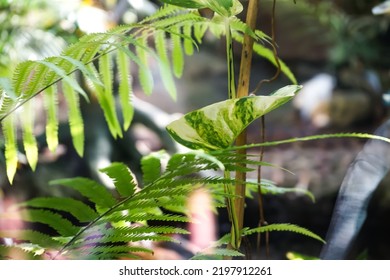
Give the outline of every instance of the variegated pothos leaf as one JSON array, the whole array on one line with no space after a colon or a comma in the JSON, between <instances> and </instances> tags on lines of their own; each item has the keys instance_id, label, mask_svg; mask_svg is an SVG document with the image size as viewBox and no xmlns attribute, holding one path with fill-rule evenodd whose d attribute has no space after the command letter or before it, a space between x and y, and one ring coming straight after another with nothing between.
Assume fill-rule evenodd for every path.
<instances>
[{"instance_id":1,"label":"variegated pothos leaf","mask_svg":"<svg viewBox=\"0 0 390 280\"><path fill-rule=\"evenodd\" d=\"M174 139L181 144L189 148L196 149L215 150L229 147L240 133L251 123L256 119L279 107L292 99L302 86L290 85L280 89L268 96L252 96L236 99L232 99L213 104L187 114L167 126L167 130Z\"/></svg>"}]
</instances>

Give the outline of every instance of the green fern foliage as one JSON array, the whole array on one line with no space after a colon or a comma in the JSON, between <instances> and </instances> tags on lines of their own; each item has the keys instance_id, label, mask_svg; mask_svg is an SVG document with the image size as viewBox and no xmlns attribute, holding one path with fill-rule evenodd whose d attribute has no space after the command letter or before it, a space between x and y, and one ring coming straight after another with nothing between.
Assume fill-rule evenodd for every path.
<instances>
[{"instance_id":1,"label":"green fern foliage","mask_svg":"<svg viewBox=\"0 0 390 280\"><path fill-rule=\"evenodd\" d=\"M169 225L159 226L147 226L148 221L177 222L188 222L189 220L186 216L180 213L174 214L165 214L162 210L174 201L192 191L190 187L183 188L187 181L168 186L167 181L159 179L145 185L140 189L131 171L124 165L120 163L115 163L101 171L114 180L115 192L111 192L105 187L89 179L83 178L64 179L53 181L52 184L70 187L80 193L85 199L77 200L73 198L58 197L36 198L18 205L17 213L27 222L43 224L56 233L51 234L34 230L0 230L0 237L6 237L14 240L14 246L10 246L9 249L17 248L24 244L28 244L32 247L38 247L42 249L39 253L42 257L49 251L58 252L52 258L92 259L137 258L137 252L152 253L150 249L143 247L142 242L148 240L156 242L175 242L171 234L188 234L185 229ZM11 213L5 213L0 217L6 221ZM171 200L163 200L164 196L170 197ZM4 255L6 250L0 251Z\"/></svg>"},{"instance_id":2,"label":"green fern foliage","mask_svg":"<svg viewBox=\"0 0 390 280\"><path fill-rule=\"evenodd\" d=\"M235 16L243 9L239 1L192 1L164 1L172 5L165 5L153 15L136 24L118 26L104 33L97 33L85 35L76 43L65 48L60 55L37 61L26 61L17 65L10 82L2 78L0 85L0 119L7 134L6 145L14 145L10 125L19 120L9 116L41 92L44 96L46 115L46 138L50 150L54 151L58 144L58 96L62 91L69 107L68 119L74 147L79 155L84 155L84 128L80 106L80 95L88 102L94 95L101 107L110 131L114 138L122 137L123 133L131 124L134 112L132 100L132 79L130 68L133 64L138 67L139 82L145 94L152 94L154 87L154 74L149 66L151 60L157 61L163 84L174 100L177 95L174 77L181 77L184 67L184 55L192 55L208 31L218 38L226 34L226 27L224 17L228 19L233 38L239 41L243 34L250 34L257 42L268 37L261 32L254 32ZM34 170L37 162L37 145L33 135L33 114L30 118L22 118L22 126L24 133L24 146L29 163ZM6 148L7 170L8 177L11 182L15 172L15 146ZM209 7L217 13L213 19L203 18L196 9L186 9L190 7ZM281 69L291 80L295 80L286 67ZM118 116L117 105L121 106L122 118ZM113 91L116 80L119 86L118 93ZM87 82L87 88L82 83L83 79ZM258 53L267 57L265 52ZM29 112L28 107L24 112ZM116 77L113 73L119 73Z\"/></svg>"},{"instance_id":3,"label":"green fern foliage","mask_svg":"<svg viewBox=\"0 0 390 280\"><path fill-rule=\"evenodd\" d=\"M9 252L23 245L34 249L35 254L45 258L49 252L56 252L51 258L92 259L137 258L139 253L151 254L153 249L144 247L142 242L148 240L156 243L163 242L177 242L172 236L179 234L187 234L185 223L191 222L191 217L187 211L187 198L196 188L205 187L209 189L216 207L226 207L225 202L233 196L223 191L225 184L235 185L235 179L226 178L224 172L234 172L239 170L242 156L228 150L208 152L197 150L170 156L164 151L157 152L144 158L142 162L143 176L143 184L139 185L130 169L122 163L115 163L101 170L113 180L115 191L109 190L104 186L90 179L82 178L61 179L50 182L54 186L61 185L72 189L81 195L82 199L66 197L46 197L36 198L20 204L13 210L0 215L1 219L5 221L14 216L12 211L16 211L23 221L45 225L49 231L34 229L1 229L0 237L13 239L14 245L9 247ZM215 248L213 256L243 256L240 252L224 248L222 243ZM269 230L291 230L314 237L311 233L292 226L276 227ZM254 170L258 165L267 164L253 159L249 156L246 160L253 167L249 170ZM259 230L245 230L244 234L248 235ZM171 222L184 225L179 227L171 225ZM158 221L159 225L151 225L153 221ZM271 183L263 181L264 186ZM5 258L7 254L0 250ZM208 257L199 255L199 258Z\"/></svg>"}]
</instances>

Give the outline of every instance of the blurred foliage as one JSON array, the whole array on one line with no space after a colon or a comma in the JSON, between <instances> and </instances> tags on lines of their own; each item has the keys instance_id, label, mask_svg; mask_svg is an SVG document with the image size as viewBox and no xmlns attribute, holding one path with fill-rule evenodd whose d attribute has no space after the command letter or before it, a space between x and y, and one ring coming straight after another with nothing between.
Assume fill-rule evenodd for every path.
<instances>
[{"instance_id":1,"label":"blurred foliage","mask_svg":"<svg viewBox=\"0 0 390 280\"><path fill-rule=\"evenodd\" d=\"M75 1L68 1L67 6L57 2L42 0L29 1L17 0L1 0L0 6L0 76L9 77L17 63L29 59L34 60L43 58L49 56L59 54L61 50L65 45L65 41L72 42L74 28L65 25L68 14L74 7Z\"/></svg>"},{"instance_id":2,"label":"blurred foliage","mask_svg":"<svg viewBox=\"0 0 390 280\"><path fill-rule=\"evenodd\" d=\"M333 1L306 1L307 8L311 10L317 17L320 23L329 28L329 34L332 45L330 52L330 59L333 64L340 64L352 60L358 59L363 61L368 65L375 67L384 67L390 65L390 58L388 55L388 44L390 41L390 17L386 16L376 16L372 14L372 8L381 1L370 0L350 1L335 0Z\"/></svg>"}]
</instances>

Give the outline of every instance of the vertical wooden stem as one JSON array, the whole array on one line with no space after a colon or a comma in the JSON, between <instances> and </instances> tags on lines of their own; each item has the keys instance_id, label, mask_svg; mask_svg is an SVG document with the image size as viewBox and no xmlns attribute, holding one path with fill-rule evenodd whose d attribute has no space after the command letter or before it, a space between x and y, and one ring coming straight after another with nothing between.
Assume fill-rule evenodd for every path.
<instances>
[{"instance_id":1,"label":"vertical wooden stem","mask_svg":"<svg viewBox=\"0 0 390 280\"><path fill-rule=\"evenodd\" d=\"M251 36L247 35L244 36L244 40L241 58L238 86L237 93L237 97L239 98L247 96L249 92L249 86L251 70L251 66L253 51L252 52L254 40ZM246 188L245 183L236 183L236 193L237 197L235 200L235 208L237 212L238 225L241 230L244 222L245 190ZM256 30L256 24L259 5L258 4L258 0L249 0L247 12L246 23L252 30ZM247 134L245 130L243 133L239 135L236 141L236 146L245 145L247 141ZM237 171L236 174L236 178L237 182L246 182L246 173ZM239 150L239 153L246 154L246 150ZM240 245L241 238L238 243Z\"/></svg>"}]
</instances>

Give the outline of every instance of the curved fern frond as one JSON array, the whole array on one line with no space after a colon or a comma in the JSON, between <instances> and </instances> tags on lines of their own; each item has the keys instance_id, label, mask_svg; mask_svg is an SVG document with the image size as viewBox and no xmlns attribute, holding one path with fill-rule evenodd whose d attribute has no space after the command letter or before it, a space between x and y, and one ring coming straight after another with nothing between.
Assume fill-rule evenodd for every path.
<instances>
[{"instance_id":1,"label":"curved fern frond","mask_svg":"<svg viewBox=\"0 0 390 280\"><path fill-rule=\"evenodd\" d=\"M50 182L51 185L63 185L71 188L77 191L87 198L92 202L101 207L106 209L111 207L115 205L116 201L115 199L105 186L101 185L94 181L89 179L83 178L74 178L70 179L61 179ZM96 209L99 211L104 211L101 209Z\"/></svg>"},{"instance_id":2,"label":"curved fern frond","mask_svg":"<svg viewBox=\"0 0 390 280\"><path fill-rule=\"evenodd\" d=\"M35 198L26 202L20 204L20 207L26 207L45 208L58 211L64 211L70 214L77 219L81 223L89 221L95 219L98 215L95 210L80 201L71 198L49 197L41 198Z\"/></svg>"},{"instance_id":3,"label":"curved fern frond","mask_svg":"<svg viewBox=\"0 0 390 280\"><path fill-rule=\"evenodd\" d=\"M79 227L74 225L68 220L64 218L59 214L51 211L39 209L31 209L27 211L25 210L21 210L21 213L25 221L42 223L47 225L58 232L61 236L73 236L79 231Z\"/></svg>"},{"instance_id":4,"label":"curved fern frond","mask_svg":"<svg viewBox=\"0 0 390 280\"><path fill-rule=\"evenodd\" d=\"M302 227L292 224L273 224L269 225L256 228L250 229L247 228L242 231L243 236L246 236L254 234L259 233L274 231L287 231L292 232L310 237L319 241L323 243L325 243L325 241L319 236L310 231Z\"/></svg>"}]
</instances>

